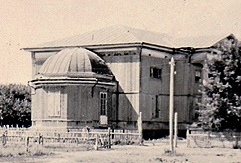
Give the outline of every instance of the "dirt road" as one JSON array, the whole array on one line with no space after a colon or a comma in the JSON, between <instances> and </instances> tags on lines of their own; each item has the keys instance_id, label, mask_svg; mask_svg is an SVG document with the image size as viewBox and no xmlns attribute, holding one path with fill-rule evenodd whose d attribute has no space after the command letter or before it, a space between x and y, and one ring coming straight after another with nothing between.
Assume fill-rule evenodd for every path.
<instances>
[{"instance_id":1,"label":"dirt road","mask_svg":"<svg viewBox=\"0 0 241 163\"><path fill-rule=\"evenodd\" d=\"M96 163L131 163L162 162L172 162L205 163L211 162L216 163L241 162L241 149L219 148L187 148L185 141L179 142L178 147L176 150L176 154L171 154L167 152L169 146L167 141L149 142L145 142L145 146L131 145L126 145L122 146L118 145L114 146L110 149L102 149L97 151L93 150L85 151L54 151L52 155L38 156L26 156L8 157L4 157L0 158L0 162L36 162L65 163L73 163L77 162Z\"/></svg>"}]
</instances>

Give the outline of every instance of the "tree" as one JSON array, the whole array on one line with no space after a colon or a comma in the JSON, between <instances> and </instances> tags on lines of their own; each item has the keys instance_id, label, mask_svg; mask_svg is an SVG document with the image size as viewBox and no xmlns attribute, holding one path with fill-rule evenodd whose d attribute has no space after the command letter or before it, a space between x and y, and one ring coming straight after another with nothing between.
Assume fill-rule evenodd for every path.
<instances>
[{"instance_id":1,"label":"tree","mask_svg":"<svg viewBox=\"0 0 241 163\"><path fill-rule=\"evenodd\" d=\"M204 82L201 91L205 97L203 102L200 106L199 114L200 114L199 120L201 121L205 129L220 131L228 129L233 130L237 130L241 131L241 68L241 48L237 44L236 40L229 37L216 45L217 50L220 52L219 57L215 57L206 61L206 70L208 73L208 80Z\"/></svg>"},{"instance_id":2,"label":"tree","mask_svg":"<svg viewBox=\"0 0 241 163\"><path fill-rule=\"evenodd\" d=\"M11 125L16 126L16 125L28 127L31 125L31 99L30 88L27 86L21 85L12 84L8 85L0 85L0 125Z\"/></svg>"}]
</instances>

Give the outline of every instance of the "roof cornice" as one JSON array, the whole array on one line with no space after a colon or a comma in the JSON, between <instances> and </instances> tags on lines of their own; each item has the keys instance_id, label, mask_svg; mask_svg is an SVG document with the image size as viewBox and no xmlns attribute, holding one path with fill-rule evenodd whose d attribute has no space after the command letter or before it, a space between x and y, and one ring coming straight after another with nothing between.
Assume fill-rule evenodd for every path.
<instances>
[{"instance_id":1,"label":"roof cornice","mask_svg":"<svg viewBox=\"0 0 241 163\"><path fill-rule=\"evenodd\" d=\"M134 42L136 43L128 43L112 44L107 44L91 45L87 45L71 46L64 46L48 47L41 47L25 48L20 49L23 50L31 52L46 51L57 51L62 50L68 48L80 48L80 47L93 50L98 49L115 48L124 48L140 46L143 43L139 42Z\"/></svg>"},{"instance_id":2,"label":"roof cornice","mask_svg":"<svg viewBox=\"0 0 241 163\"><path fill-rule=\"evenodd\" d=\"M85 48L91 50L99 50L121 48L128 48L139 47L148 48L156 50L168 52L172 52L174 48L170 47L153 44L145 42L133 42L135 43L130 43L112 44L107 44L93 45L89 45L71 46L63 46L53 47L49 47L25 48L20 49L23 50L30 52L44 52L55 51L59 51L68 48Z\"/></svg>"},{"instance_id":3,"label":"roof cornice","mask_svg":"<svg viewBox=\"0 0 241 163\"><path fill-rule=\"evenodd\" d=\"M172 53L172 54L176 52L181 53L189 53L187 52L183 52L179 49L191 48L192 47L187 47L179 48L163 46L149 43L145 42L136 42L132 43L128 43L112 44L108 44L90 45L70 46L66 46L50 47L24 48L20 49L30 52L45 52L56 51L60 51L67 48L85 48L91 50L100 50L124 48L129 48L138 47L156 50L165 52ZM195 52L199 52L197 53L204 52L209 52L213 50L215 48L209 47L206 47L202 48L193 48Z\"/></svg>"}]
</instances>

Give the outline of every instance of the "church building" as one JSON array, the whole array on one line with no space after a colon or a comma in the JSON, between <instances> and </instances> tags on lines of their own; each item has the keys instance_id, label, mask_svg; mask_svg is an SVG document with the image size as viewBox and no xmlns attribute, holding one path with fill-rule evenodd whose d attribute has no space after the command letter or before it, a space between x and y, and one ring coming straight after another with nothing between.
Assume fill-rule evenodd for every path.
<instances>
[{"instance_id":1,"label":"church building","mask_svg":"<svg viewBox=\"0 0 241 163\"><path fill-rule=\"evenodd\" d=\"M109 127L119 129L124 129L133 130L137 129L137 120L141 111L142 113L143 131L168 129L169 121L169 106L170 60L173 56L175 62L174 91L174 111L178 113L178 128L184 130L187 125L195 121L197 117L195 110L198 102L202 101L202 97L199 92L200 86L207 76L203 70L206 58L218 56L219 52L216 48L220 42L231 39L235 41L236 39L232 34L224 37L211 36L207 37L185 38L175 38L163 34L122 26L114 26L67 38L47 43L35 47L25 48L23 49L32 53L32 80L28 83L32 88L32 127L41 128L49 128L76 129L83 128L87 126L91 128L104 128Z\"/></svg>"}]
</instances>

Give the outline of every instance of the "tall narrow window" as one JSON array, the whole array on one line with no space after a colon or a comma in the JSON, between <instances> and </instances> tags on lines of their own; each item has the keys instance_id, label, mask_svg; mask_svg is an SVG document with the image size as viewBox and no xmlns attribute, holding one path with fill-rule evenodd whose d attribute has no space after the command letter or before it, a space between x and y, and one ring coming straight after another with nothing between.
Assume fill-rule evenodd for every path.
<instances>
[{"instance_id":1,"label":"tall narrow window","mask_svg":"<svg viewBox=\"0 0 241 163\"><path fill-rule=\"evenodd\" d=\"M60 107L60 90L58 88L54 87L55 88L48 88L48 92L47 90L48 96L48 116L59 116L61 115L60 110L61 110Z\"/></svg>"},{"instance_id":2,"label":"tall narrow window","mask_svg":"<svg viewBox=\"0 0 241 163\"><path fill-rule=\"evenodd\" d=\"M151 67L150 70L150 77L154 78L161 79L161 77L162 69L156 68L155 67Z\"/></svg>"},{"instance_id":3,"label":"tall narrow window","mask_svg":"<svg viewBox=\"0 0 241 163\"><path fill-rule=\"evenodd\" d=\"M158 100L158 95L156 95L156 103L155 114L155 118L160 118L160 112Z\"/></svg>"},{"instance_id":4,"label":"tall narrow window","mask_svg":"<svg viewBox=\"0 0 241 163\"><path fill-rule=\"evenodd\" d=\"M101 92L100 95L100 115L107 115L107 93L105 92Z\"/></svg>"}]
</instances>

